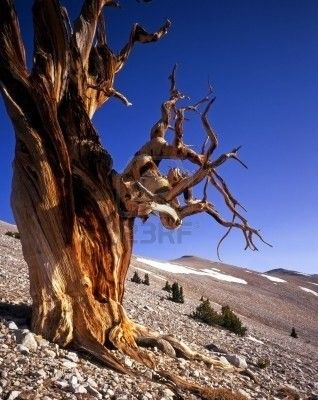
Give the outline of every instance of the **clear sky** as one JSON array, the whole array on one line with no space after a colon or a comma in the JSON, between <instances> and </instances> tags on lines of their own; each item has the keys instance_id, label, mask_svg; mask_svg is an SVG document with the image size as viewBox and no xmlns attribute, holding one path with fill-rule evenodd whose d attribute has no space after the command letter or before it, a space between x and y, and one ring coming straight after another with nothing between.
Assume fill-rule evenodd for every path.
<instances>
[{"instance_id":1,"label":"clear sky","mask_svg":"<svg viewBox=\"0 0 318 400\"><path fill-rule=\"evenodd\" d=\"M170 33L158 43L136 46L126 66L117 79L116 87L128 96L134 106L127 108L117 101L111 100L94 117L95 124L107 149L112 153L116 169L121 171L133 154L148 137L151 126L159 117L160 104L167 96L168 83L167 78L174 63L178 62L178 86L195 101L206 93L208 77L214 86L217 99L209 117L219 136L221 152L242 144L241 157L250 167L247 171L231 160L220 171L227 180L232 190L248 211L248 217L252 225L261 229L264 236L275 247L269 248L260 243L258 252L245 251L242 234L233 232L221 248L223 262L264 270L276 267L287 267L310 273L318 272L318 167L318 100L318 2L314 0L200 0L193 1L157 0L144 5L132 0L121 1L121 10L107 10L109 42L114 49L119 49L128 38L130 28L134 22L139 22L152 31L169 18L173 24ZM137 224L135 253L170 260L185 254L194 254L216 260L216 243L225 231L207 216L201 215L188 220L182 229L168 236L154 216L146 225ZM0 219L14 223L10 207L11 165L14 153L14 135L1 99L0 107L1 146L0 151ZM32 24L30 8L31 1L15 0L30 63L32 58ZM200 147L205 133L192 115L185 129L185 143ZM67 0L62 3L67 7L72 20L77 16L81 1ZM224 211L216 193L210 191L210 198Z\"/></svg>"}]
</instances>

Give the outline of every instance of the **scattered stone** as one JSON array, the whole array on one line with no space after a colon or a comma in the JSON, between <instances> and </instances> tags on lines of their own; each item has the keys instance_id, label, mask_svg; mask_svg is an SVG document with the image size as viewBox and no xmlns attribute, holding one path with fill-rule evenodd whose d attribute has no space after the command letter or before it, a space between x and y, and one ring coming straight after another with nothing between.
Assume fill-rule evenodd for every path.
<instances>
[{"instance_id":1,"label":"scattered stone","mask_svg":"<svg viewBox=\"0 0 318 400\"><path fill-rule=\"evenodd\" d=\"M86 381L87 385L91 386L95 388L99 387L98 386L96 382L90 377L88 377Z\"/></svg>"},{"instance_id":2,"label":"scattered stone","mask_svg":"<svg viewBox=\"0 0 318 400\"><path fill-rule=\"evenodd\" d=\"M50 344L50 342L45 339L41 336L39 336L35 335L35 338L37 342L38 346L43 347L48 347Z\"/></svg>"},{"instance_id":3,"label":"scattered stone","mask_svg":"<svg viewBox=\"0 0 318 400\"><path fill-rule=\"evenodd\" d=\"M147 379L152 380L153 378L153 374L150 370L146 370L144 374L144 375Z\"/></svg>"},{"instance_id":4,"label":"scattered stone","mask_svg":"<svg viewBox=\"0 0 318 400\"><path fill-rule=\"evenodd\" d=\"M247 367L247 363L245 358L241 356L239 356L235 354L228 354L224 356L231 364L238 368L242 369L246 369Z\"/></svg>"},{"instance_id":5,"label":"scattered stone","mask_svg":"<svg viewBox=\"0 0 318 400\"><path fill-rule=\"evenodd\" d=\"M44 379L48 378L47 377L47 373L42 369L41 369L37 371L37 375Z\"/></svg>"},{"instance_id":6,"label":"scattered stone","mask_svg":"<svg viewBox=\"0 0 318 400\"><path fill-rule=\"evenodd\" d=\"M212 343L206 346L206 350L207 349L210 351L218 353L227 354L227 351L219 347Z\"/></svg>"},{"instance_id":7,"label":"scattered stone","mask_svg":"<svg viewBox=\"0 0 318 400\"><path fill-rule=\"evenodd\" d=\"M300 396L298 390L293 386L289 384L285 384L277 389L277 396L282 399L295 400L299 400L300 398Z\"/></svg>"},{"instance_id":8,"label":"scattered stone","mask_svg":"<svg viewBox=\"0 0 318 400\"><path fill-rule=\"evenodd\" d=\"M228 359L223 356L222 355L219 359L219 361L221 361L226 367L228 365L229 367L230 363L228 360L226 360Z\"/></svg>"},{"instance_id":9,"label":"scattered stone","mask_svg":"<svg viewBox=\"0 0 318 400\"><path fill-rule=\"evenodd\" d=\"M98 398L98 399L102 399L102 394L94 387L90 385L87 385L86 388L88 393Z\"/></svg>"},{"instance_id":10,"label":"scattered stone","mask_svg":"<svg viewBox=\"0 0 318 400\"><path fill-rule=\"evenodd\" d=\"M77 363L79 360L79 358L77 354L73 352L68 352L65 354L65 358L66 358L71 361L75 363Z\"/></svg>"},{"instance_id":11,"label":"scattered stone","mask_svg":"<svg viewBox=\"0 0 318 400\"><path fill-rule=\"evenodd\" d=\"M74 392L75 393L81 394L85 394L87 393L87 389L82 385L78 385Z\"/></svg>"},{"instance_id":12,"label":"scattered stone","mask_svg":"<svg viewBox=\"0 0 318 400\"><path fill-rule=\"evenodd\" d=\"M22 391L11 391L8 397L7 396L7 400L14 400L18 398L21 392Z\"/></svg>"},{"instance_id":13,"label":"scattered stone","mask_svg":"<svg viewBox=\"0 0 318 400\"><path fill-rule=\"evenodd\" d=\"M192 373L193 378L194 377L198 377L196 378L200 377L200 372L198 370L194 370Z\"/></svg>"},{"instance_id":14,"label":"scattered stone","mask_svg":"<svg viewBox=\"0 0 318 400\"><path fill-rule=\"evenodd\" d=\"M79 386L77 377L74 374L70 379L69 384L73 392L74 392L77 387Z\"/></svg>"},{"instance_id":15,"label":"scattered stone","mask_svg":"<svg viewBox=\"0 0 318 400\"><path fill-rule=\"evenodd\" d=\"M16 342L26 347L32 352L36 352L37 350L38 345L36 340L34 334L30 332L27 330L18 330L16 333Z\"/></svg>"},{"instance_id":16,"label":"scattered stone","mask_svg":"<svg viewBox=\"0 0 318 400\"><path fill-rule=\"evenodd\" d=\"M115 394L113 390L111 389L107 389L106 394L109 396L113 396Z\"/></svg>"},{"instance_id":17,"label":"scattered stone","mask_svg":"<svg viewBox=\"0 0 318 400\"><path fill-rule=\"evenodd\" d=\"M16 347L19 352L25 355L29 354L30 352L29 348L21 344L18 344L17 347Z\"/></svg>"},{"instance_id":18,"label":"scattered stone","mask_svg":"<svg viewBox=\"0 0 318 400\"><path fill-rule=\"evenodd\" d=\"M44 348L43 351L43 353L47 356L51 358L55 358L56 357L56 353L52 350L49 348Z\"/></svg>"},{"instance_id":19,"label":"scattered stone","mask_svg":"<svg viewBox=\"0 0 318 400\"><path fill-rule=\"evenodd\" d=\"M76 368L77 366L78 365L74 362L68 360L62 359L63 360L62 365L64 367L68 369Z\"/></svg>"},{"instance_id":20,"label":"scattered stone","mask_svg":"<svg viewBox=\"0 0 318 400\"><path fill-rule=\"evenodd\" d=\"M17 330L19 329L15 322L13 321L9 321L8 326L9 329L12 330Z\"/></svg>"},{"instance_id":21,"label":"scattered stone","mask_svg":"<svg viewBox=\"0 0 318 400\"><path fill-rule=\"evenodd\" d=\"M169 398L173 398L175 395L173 391L168 388L164 389L162 393L163 393L163 395Z\"/></svg>"},{"instance_id":22,"label":"scattered stone","mask_svg":"<svg viewBox=\"0 0 318 400\"><path fill-rule=\"evenodd\" d=\"M124 364L128 367L132 367L133 365L133 361L130 357L126 356L125 356L124 360Z\"/></svg>"},{"instance_id":23,"label":"scattered stone","mask_svg":"<svg viewBox=\"0 0 318 400\"><path fill-rule=\"evenodd\" d=\"M250 394L246 392L246 391L242 389L238 389L238 393L245 397L247 400L251 399L251 398Z\"/></svg>"},{"instance_id":24,"label":"scattered stone","mask_svg":"<svg viewBox=\"0 0 318 400\"><path fill-rule=\"evenodd\" d=\"M62 389L66 389L69 385L68 382L63 380L64 381L55 381L55 385L60 388Z\"/></svg>"}]
</instances>

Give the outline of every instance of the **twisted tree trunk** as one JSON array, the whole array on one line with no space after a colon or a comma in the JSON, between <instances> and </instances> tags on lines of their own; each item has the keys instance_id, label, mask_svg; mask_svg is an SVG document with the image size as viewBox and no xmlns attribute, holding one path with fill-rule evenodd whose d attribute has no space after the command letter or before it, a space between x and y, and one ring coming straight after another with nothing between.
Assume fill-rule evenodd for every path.
<instances>
[{"instance_id":1,"label":"twisted tree trunk","mask_svg":"<svg viewBox=\"0 0 318 400\"><path fill-rule=\"evenodd\" d=\"M98 142L94 129L77 99L69 93L69 98L64 100L57 111L38 81L28 93L27 110L22 111L16 107L11 98L7 97L7 106L15 126L16 138L12 199L12 205L17 225L21 235L24 256L29 268L33 306L32 328L35 332L63 346L73 343L83 347L109 341L117 347L122 347L117 339L120 335L113 330L124 330L121 340L127 341L126 345L133 345L128 319L121 305L124 291L124 283L132 252L133 218L125 218L116 197L112 183L115 173L111 168L111 158Z\"/></svg>"},{"instance_id":2,"label":"twisted tree trunk","mask_svg":"<svg viewBox=\"0 0 318 400\"><path fill-rule=\"evenodd\" d=\"M155 34L149 34L137 25L133 29L128 43L117 56L106 47L102 11L104 5L114 5L111 1L88 1L84 3L81 14L72 31L65 13L57 1L35 0L33 9L35 36L34 64L31 73L27 71L17 17L11 0L1 0L0 82L7 109L15 129L16 141L12 196L12 207L21 238L24 256L29 268L31 294L33 302L32 329L37 333L63 346L72 344L85 349L115 368L125 371L103 345L108 343L138 358L136 350L134 324L128 319L122 306L125 280L131 257L134 218L126 216L114 188L117 174L112 168L112 157L103 149L91 121L94 111L112 95L125 99L113 87L115 73L121 68L136 41L146 42L156 40L165 33L167 26Z\"/></svg>"},{"instance_id":3,"label":"twisted tree trunk","mask_svg":"<svg viewBox=\"0 0 318 400\"><path fill-rule=\"evenodd\" d=\"M198 354L171 336L162 336L129 320L122 306L124 284L132 252L134 218L147 219L151 212L157 213L165 227L172 229L178 227L184 218L197 213L206 213L229 230L236 228L243 232L247 247L256 250L252 237L260 235L237 210L238 203L217 171L218 167L231 158L238 161L238 147L212 160L218 141L206 115L215 99L209 100L210 94L192 106L177 108L177 102L184 97L176 88L175 68L171 77L170 98L161 105L161 116L151 129L149 141L139 150L121 175L113 169L111 156L102 146L91 121L95 111L112 96L130 105L126 97L114 88L115 75L121 70L136 42L145 43L156 41L166 34L170 24L168 20L157 32L148 33L137 23L132 29L127 43L117 55L107 46L103 13L104 6L117 6L113 0L85 0L80 15L72 28L65 12L57 0L35 0L33 8L34 28L34 62L31 72L27 69L17 16L11 0L0 0L0 89L15 130L16 142L12 196L12 207L21 238L24 256L29 268L33 304L32 329L37 333L63 346L72 345L85 350L106 364L122 372L128 371L107 348L115 347L148 366L154 367L151 356L136 345L157 346L172 356L178 354L223 368L228 368L219 360ZM208 100L208 104L201 117L206 137L201 153L196 152L183 142L183 128L186 111L196 111ZM169 158L187 160L199 167L192 176L174 167L165 175L159 169L161 160ZM232 221L224 220L207 197L208 182L217 189L233 216ZM215 398L199 385L188 383L161 371L161 375L170 381L209 398ZM192 188L206 178L202 199L193 199ZM174 130L174 141L169 144L165 136L168 129Z\"/></svg>"}]
</instances>

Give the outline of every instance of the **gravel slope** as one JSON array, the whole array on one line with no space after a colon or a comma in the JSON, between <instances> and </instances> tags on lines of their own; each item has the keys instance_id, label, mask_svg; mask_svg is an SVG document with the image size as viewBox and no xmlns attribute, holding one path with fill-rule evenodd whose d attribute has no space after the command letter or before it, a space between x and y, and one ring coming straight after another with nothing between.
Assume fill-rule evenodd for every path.
<instances>
[{"instance_id":1,"label":"gravel slope","mask_svg":"<svg viewBox=\"0 0 318 400\"><path fill-rule=\"evenodd\" d=\"M147 325L164 333L174 333L194 348L208 355L236 355L241 357L241 362L246 361L248 370L242 373L230 373L206 368L201 362L192 362L179 358L171 359L157 350L153 353L158 361L159 367L179 373L183 377L200 382L209 387L225 387L241 391L248 398L263 400L270 399L286 398L281 388L297 391L303 399L318 399L318 349L314 342L301 335L299 339L292 339L284 330L265 325L264 321L243 314L242 318L248 329L248 336L243 338L217 328L212 328L192 320L188 316L198 304L199 295L203 294L204 282L197 283L198 276L173 275L138 264L133 259L133 266L152 272L150 276L151 286L137 285L128 281L125 299L125 306L130 316L136 321ZM28 329L28 321L31 301L28 292L29 285L26 266L23 259L19 240L3 235L7 231L15 227L0 223L0 399L90 399L147 400L156 399L167 400L175 398L173 392L165 385L153 382L155 373L129 359L116 351L117 356L141 375L138 379L121 375L100 366L90 359L59 347L22 329ZM166 299L166 293L161 289L167 276L174 280L182 281L185 287L186 300L184 304L176 304ZM218 299L219 293L234 286L223 282L220 289L216 285L214 300ZM259 360L268 359L270 364L263 370L257 366ZM190 400L198 398L184 391L181 398ZM231 291L225 299L231 300L233 295ZM129 278L133 275L134 268L130 269Z\"/></svg>"}]
</instances>

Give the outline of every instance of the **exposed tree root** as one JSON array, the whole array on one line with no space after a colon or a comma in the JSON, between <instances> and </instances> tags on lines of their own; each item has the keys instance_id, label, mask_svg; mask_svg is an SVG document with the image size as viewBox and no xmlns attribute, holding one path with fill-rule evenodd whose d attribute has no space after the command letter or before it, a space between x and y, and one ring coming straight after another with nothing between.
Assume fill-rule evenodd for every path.
<instances>
[{"instance_id":1,"label":"exposed tree root","mask_svg":"<svg viewBox=\"0 0 318 400\"><path fill-rule=\"evenodd\" d=\"M152 348L156 347L161 351L166 354L172 357L176 357L176 352L172 345L166 340L162 338L148 337L140 337L136 339L136 342L139 346L144 347L148 347Z\"/></svg>"},{"instance_id":2,"label":"exposed tree root","mask_svg":"<svg viewBox=\"0 0 318 400\"><path fill-rule=\"evenodd\" d=\"M172 373L157 368L154 360L149 353L139 347L148 347L152 348L156 347L171 358L180 357L190 360L195 360L204 362L207 366L223 370L228 372L239 371L238 369L228 364L224 363L217 357L209 357L193 350L180 340L173 335L161 335L150 329L132 322L127 317L123 322L116 325L109 333L109 342L122 352L138 362L145 365L154 371L152 381L165 385L175 392L177 398L184 399L184 391L188 391L196 395L205 400L243 400L246 398L239 394L235 394L231 391L227 389L211 389L195 382L190 381ZM103 364L121 373L132 375L139 375L134 371L121 363L114 354L101 344L95 339L86 336L81 338L76 345L79 349L84 351Z\"/></svg>"},{"instance_id":3,"label":"exposed tree root","mask_svg":"<svg viewBox=\"0 0 318 400\"><path fill-rule=\"evenodd\" d=\"M95 338L89 337L82 338L73 343L73 344L77 349L86 353L104 365L118 372L125 374L132 374L132 372L126 367L104 346L98 342Z\"/></svg>"},{"instance_id":4,"label":"exposed tree root","mask_svg":"<svg viewBox=\"0 0 318 400\"><path fill-rule=\"evenodd\" d=\"M166 354L172 357L181 357L190 360L195 360L203 362L210 367L212 366L216 368L228 371L238 371L238 369L227 363L222 362L218 357L210 357L195 351L194 351L182 341L178 339L173 335L161 335L154 331L142 326L137 325L137 329L139 336L136 340L137 344L144 347L156 347L162 351Z\"/></svg>"},{"instance_id":5,"label":"exposed tree root","mask_svg":"<svg viewBox=\"0 0 318 400\"><path fill-rule=\"evenodd\" d=\"M176 338L172 335L166 335L162 337L171 344L175 350L177 356L185 358L191 360L203 361L206 365L215 367L216 368L228 371L228 372L236 370L232 365L223 362L217 358L206 356L198 352L194 351L184 343Z\"/></svg>"}]
</instances>

